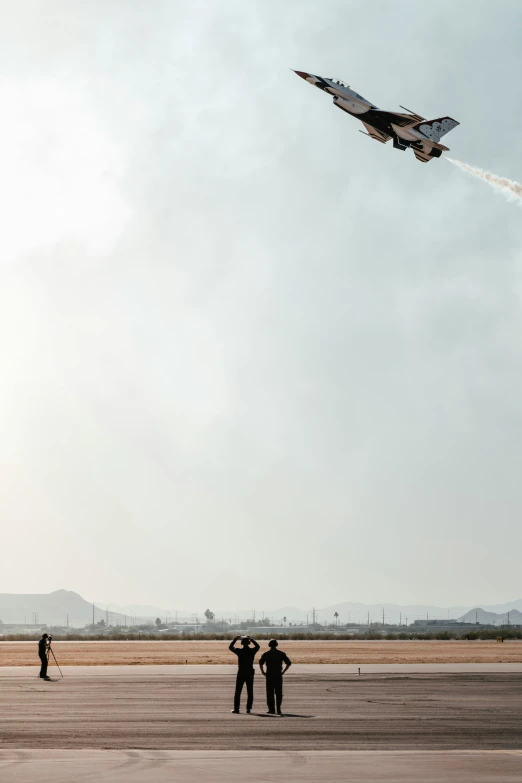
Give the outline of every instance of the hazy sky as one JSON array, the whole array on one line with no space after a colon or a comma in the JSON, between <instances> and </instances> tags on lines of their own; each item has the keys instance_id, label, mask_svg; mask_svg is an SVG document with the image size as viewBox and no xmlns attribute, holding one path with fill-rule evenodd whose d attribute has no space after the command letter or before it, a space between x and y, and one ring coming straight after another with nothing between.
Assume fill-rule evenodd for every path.
<instances>
[{"instance_id":1,"label":"hazy sky","mask_svg":"<svg viewBox=\"0 0 522 783\"><path fill-rule=\"evenodd\" d=\"M0 517L3 523L1 592L41 592L67 587L91 598L189 608L328 604L344 600L488 604L520 597L522 413L522 211L441 159L427 164L358 134L359 124L289 70L293 68L343 79L383 109L404 105L429 118L450 115L462 123L445 140L453 157L522 181L522 102L520 98L522 11L520 1L377 2L288 0L13 2L3 1L0 35L0 199L2 220L0 302Z\"/></svg>"}]
</instances>

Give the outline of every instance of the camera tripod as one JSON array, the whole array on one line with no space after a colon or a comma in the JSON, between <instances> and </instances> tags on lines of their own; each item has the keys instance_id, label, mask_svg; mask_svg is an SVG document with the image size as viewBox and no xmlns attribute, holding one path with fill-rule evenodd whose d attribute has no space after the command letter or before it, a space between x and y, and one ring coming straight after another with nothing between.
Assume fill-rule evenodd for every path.
<instances>
[{"instance_id":1,"label":"camera tripod","mask_svg":"<svg viewBox=\"0 0 522 783\"><path fill-rule=\"evenodd\" d=\"M62 678L63 678L63 674L58 663L55 655L53 650L52 649L51 642L49 642L47 652L47 658L49 662L49 655L52 654L55 663L59 671Z\"/></svg>"}]
</instances>

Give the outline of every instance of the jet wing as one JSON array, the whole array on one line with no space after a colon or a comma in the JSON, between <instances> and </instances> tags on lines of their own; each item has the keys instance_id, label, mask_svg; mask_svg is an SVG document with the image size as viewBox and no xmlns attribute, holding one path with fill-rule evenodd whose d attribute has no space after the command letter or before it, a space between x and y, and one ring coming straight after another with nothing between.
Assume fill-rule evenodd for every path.
<instances>
[{"instance_id":1,"label":"jet wing","mask_svg":"<svg viewBox=\"0 0 522 783\"><path fill-rule=\"evenodd\" d=\"M364 122L362 123L366 129L369 136L374 139L382 143L385 143L391 139L392 137L368 124Z\"/></svg>"},{"instance_id":2,"label":"jet wing","mask_svg":"<svg viewBox=\"0 0 522 783\"><path fill-rule=\"evenodd\" d=\"M390 111L374 109L372 113L391 125L392 124L401 127L412 125L417 122L420 115L412 114L407 114L391 112Z\"/></svg>"},{"instance_id":3,"label":"jet wing","mask_svg":"<svg viewBox=\"0 0 522 783\"><path fill-rule=\"evenodd\" d=\"M415 114L411 112L408 114L402 114L402 112L388 111L384 109L373 109L372 114L390 125L397 125L401 128L404 128L408 125L412 125L424 119L420 114Z\"/></svg>"},{"instance_id":4,"label":"jet wing","mask_svg":"<svg viewBox=\"0 0 522 783\"><path fill-rule=\"evenodd\" d=\"M425 119L423 116L416 113L410 110L403 106L400 107L403 109L414 119L420 120L420 121Z\"/></svg>"}]
</instances>

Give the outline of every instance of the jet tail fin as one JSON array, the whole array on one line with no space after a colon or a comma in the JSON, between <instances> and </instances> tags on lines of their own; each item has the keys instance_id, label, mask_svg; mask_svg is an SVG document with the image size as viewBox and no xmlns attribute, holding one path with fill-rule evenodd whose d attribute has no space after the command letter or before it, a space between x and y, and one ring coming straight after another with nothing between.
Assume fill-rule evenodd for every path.
<instances>
[{"instance_id":1,"label":"jet tail fin","mask_svg":"<svg viewBox=\"0 0 522 783\"><path fill-rule=\"evenodd\" d=\"M421 133L427 138L434 142L439 142L441 137L443 136L460 124L460 123L450 117L444 117L432 120L425 120L414 125L412 129L419 131Z\"/></svg>"}]
</instances>

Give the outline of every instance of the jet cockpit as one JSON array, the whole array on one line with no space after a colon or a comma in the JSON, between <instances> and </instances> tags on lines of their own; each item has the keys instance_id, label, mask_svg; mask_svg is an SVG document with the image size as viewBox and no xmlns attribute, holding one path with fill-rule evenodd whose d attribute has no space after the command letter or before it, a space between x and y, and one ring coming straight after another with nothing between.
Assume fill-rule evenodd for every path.
<instances>
[{"instance_id":1,"label":"jet cockpit","mask_svg":"<svg viewBox=\"0 0 522 783\"><path fill-rule=\"evenodd\" d=\"M350 89L350 86L342 81L341 80L329 78L328 81L330 81L333 83L345 88Z\"/></svg>"}]
</instances>

